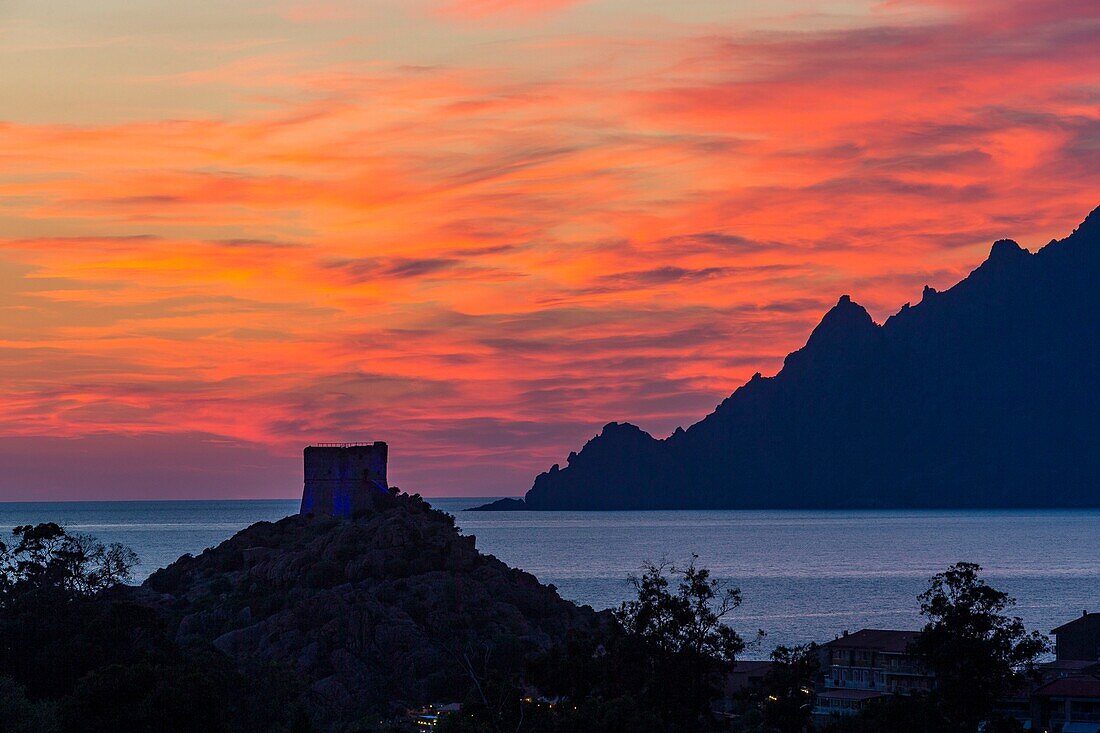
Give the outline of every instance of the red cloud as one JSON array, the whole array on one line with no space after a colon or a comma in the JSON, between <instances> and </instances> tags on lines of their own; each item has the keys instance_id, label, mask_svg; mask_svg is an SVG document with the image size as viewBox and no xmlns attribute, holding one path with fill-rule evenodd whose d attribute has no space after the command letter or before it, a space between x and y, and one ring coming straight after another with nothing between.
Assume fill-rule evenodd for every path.
<instances>
[{"instance_id":1,"label":"red cloud","mask_svg":"<svg viewBox=\"0 0 1100 733\"><path fill-rule=\"evenodd\" d=\"M441 0L436 9L439 14L450 17L468 19L476 19L494 16L533 16L561 10L579 4L583 0Z\"/></svg>"},{"instance_id":2,"label":"red cloud","mask_svg":"<svg viewBox=\"0 0 1100 733\"><path fill-rule=\"evenodd\" d=\"M924 283L943 288L977 264L991 240L1010 235L1032 246L1066 233L1092 207L1100 146L1095 3L947 4L893 5L855 25L819 31L793 27L753 33L722 23L502 42L472 61L428 64L399 59L319 66L296 54L248 55L157 80L173 89L233 89L243 96L264 94L263 102L228 112L111 124L9 123L0 127L0 215L5 222L0 261L0 433L28 440L103 434L214 436L287 458L312 439L384 438L394 445L394 481L422 492L519 493L527 477L556 461L608 419L630 419L660 434L700 416L754 371L772 372L840 293L851 292L880 318L919 294ZM566 3L466 3L447 6L462 17L563 7ZM295 476L270 492L293 495Z\"/></svg>"}]
</instances>

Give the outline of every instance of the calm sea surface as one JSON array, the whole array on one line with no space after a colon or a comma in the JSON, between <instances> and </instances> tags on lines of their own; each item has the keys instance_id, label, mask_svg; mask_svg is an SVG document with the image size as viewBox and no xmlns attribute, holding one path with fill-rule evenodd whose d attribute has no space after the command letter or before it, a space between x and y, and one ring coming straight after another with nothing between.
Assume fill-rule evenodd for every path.
<instances>
[{"instance_id":1,"label":"calm sea surface","mask_svg":"<svg viewBox=\"0 0 1100 733\"><path fill-rule=\"evenodd\" d=\"M485 499L434 499L433 505L455 514L463 532L477 536L478 548L557 586L563 597L599 608L614 607L630 593L625 578L647 560L685 562L694 552L714 574L741 588L745 599L732 624L747 635L763 628L769 635L749 656L764 656L775 644L830 639L844 629L918 627L916 596L934 573L961 559L985 565L990 582L1018 597L1018 612L1030 626L1045 632L1087 609L1100 611L1100 511L812 511L747 511L470 513L460 511ZM52 520L74 531L129 545L140 555L139 580L186 552L196 554L256 521L277 519L297 511L298 501L239 501L0 503L0 528Z\"/></svg>"}]
</instances>

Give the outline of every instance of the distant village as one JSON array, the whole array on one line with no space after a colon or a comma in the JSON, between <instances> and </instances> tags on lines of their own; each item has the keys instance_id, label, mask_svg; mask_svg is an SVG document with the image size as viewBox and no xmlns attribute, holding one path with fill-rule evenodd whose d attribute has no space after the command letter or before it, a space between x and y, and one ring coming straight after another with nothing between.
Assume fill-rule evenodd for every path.
<instances>
[{"instance_id":1,"label":"distant village","mask_svg":"<svg viewBox=\"0 0 1100 733\"><path fill-rule=\"evenodd\" d=\"M852 716L886 697L928 691L935 685L935 678L909 650L921 632L908 630L865 629L852 633L846 631L833 640L819 646L821 670L814 688L805 690L814 723L823 724L838 716ZM1056 637L1056 659L1039 664L1035 681L1001 703L998 713L1017 720L1025 731L1041 731L1045 733L1100 733L1100 613L1087 613L1049 632ZM716 713L734 723L755 700L759 700L764 679L775 663L768 661L740 661L728 676L725 694ZM432 730L447 716L459 712L460 704L431 705L409 712L409 722L419 730ZM553 705L557 701L530 697L529 704Z\"/></svg>"},{"instance_id":2,"label":"distant village","mask_svg":"<svg viewBox=\"0 0 1100 733\"><path fill-rule=\"evenodd\" d=\"M905 630L864 629L853 633L846 632L819 647L821 671L814 689L807 692L807 704L811 704L815 723L824 723L834 716L850 716L886 697L930 690L935 684L935 678L910 651L920 632ZM1001 701L999 712L1018 721L1023 729L1051 733L1100 733L1100 613L1083 612L1081 616L1050 631L1056 639L1056 659L1039 664L1037 679L1012 697ZM722 712L725 717L736 717L745 700L751 700L774 663L765 661L741 661L729 676Z\"/></svg>"}]
</instances>

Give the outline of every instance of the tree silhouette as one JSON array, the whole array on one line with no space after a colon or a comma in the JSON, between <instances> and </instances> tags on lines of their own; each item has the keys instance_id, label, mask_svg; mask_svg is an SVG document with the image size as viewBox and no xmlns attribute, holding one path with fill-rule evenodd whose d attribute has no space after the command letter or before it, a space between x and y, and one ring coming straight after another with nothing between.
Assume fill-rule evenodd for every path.
<instances>
[{"instance_id":1,"label":"tree silhouette","mask_svg":"<svg viewBox=\"0 0 1100 733\"><path fill-rule=\"evenodd\" d=\"M932 578L929 589L920 595L921 613L928 621L913 649L924 659L936 676L936 686L931 698L948 730L960 733L972 733L992 715L997 700L1014 692L1033 668L1037 657L1049 649L1049 642L1038 632L1028 633L1019 617L1009 616L1005 612L1016 604L1015 599L991 587L980 576L981 566L971 563L958 563Z\"/></svg>"}]
</instances>

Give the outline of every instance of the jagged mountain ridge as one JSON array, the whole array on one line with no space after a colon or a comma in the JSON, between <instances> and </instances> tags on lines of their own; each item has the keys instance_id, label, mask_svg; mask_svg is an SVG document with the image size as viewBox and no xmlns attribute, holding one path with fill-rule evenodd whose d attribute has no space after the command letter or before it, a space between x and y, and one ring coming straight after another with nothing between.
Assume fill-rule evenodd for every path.
<instances>
[{"instance_id":1,"label":"jagged mountain ridge","mask_svg":"<svg viewBox=\"0 0 1100 733\"><path fill-rule=\"evenodd\" d=\"M921 301L877 325L864 309L845 295L824 317L802 348L790 354L775 377L754 376L701 421L660 441L631 424L610 423L563 467L539 475L523 501L505 500L485 509L606 509L1100 506L1100 449L1100 221L1098 208L1068 238L1053 241L1033 254L1009 239L994 243L988 259L953 288L940 293L926 287Z\"/></svg>"}]
</instances>

